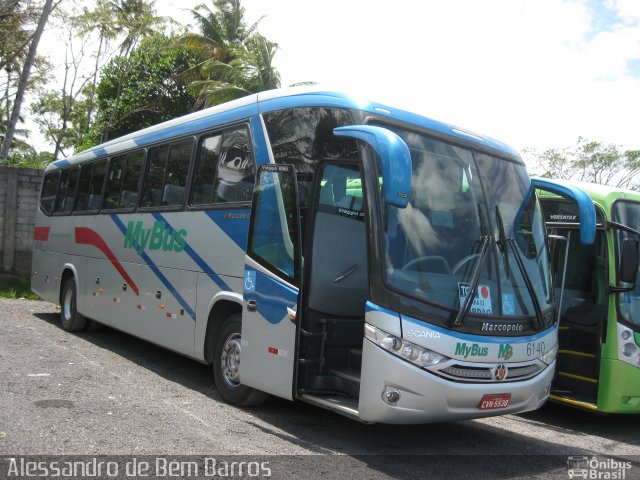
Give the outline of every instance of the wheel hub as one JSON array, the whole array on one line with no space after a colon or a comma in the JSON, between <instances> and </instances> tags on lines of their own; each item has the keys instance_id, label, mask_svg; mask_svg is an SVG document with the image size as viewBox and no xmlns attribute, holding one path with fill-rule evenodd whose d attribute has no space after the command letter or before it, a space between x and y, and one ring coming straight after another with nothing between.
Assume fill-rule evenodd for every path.
<instances>
[{"instance_id":1,"label":"wheel hub","mask_svg":"<svg viewBox=\"0 0 640 480\"><path fill-rule=\"evenodd\" d=\"M221 360L223 379L228 386L233 388L238 386L240 384L239 377L240 355L241 350L240 339L241 338L239 333L234 333L228 337L222 350Z\"/></svg>"}]
</instances>

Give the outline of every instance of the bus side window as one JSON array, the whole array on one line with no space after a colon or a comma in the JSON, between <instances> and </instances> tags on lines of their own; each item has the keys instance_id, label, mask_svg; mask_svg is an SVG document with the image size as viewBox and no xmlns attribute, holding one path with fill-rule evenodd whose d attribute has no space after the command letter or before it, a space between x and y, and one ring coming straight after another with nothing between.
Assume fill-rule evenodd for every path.
<instances>
[{"instance_id":1,"label":"bus side window","mask_svg":"<svg viewBox=\"0 0 640 480\"><path fill-rule=\"evenodd\" d=\"M60 177L60 171L53 171L45 174L43 181L40 204L42 211L47 214L53 214Z\"/></svg>"},{"instance_id":2,"label":"bus side window","mask_svg":"<svg viewBox=\"0 0 640 480\"><path fill-rule=\"evenodd\" d=\"M250 201L253 191L255 171L255 164L250 154L248 134L246 128L225 132L223 135L214 190L214 202L229 202Z\"/></svg>"},{"instance_id":3,"label":"bus side window","mask_svg":"<svg viewBox=\"0 0 640 480\"><path fill-rule=\"evenodd\" d=\"M102 203L102 192L106 171L107 163L106 159L95 163L83 165L81 170L77 195L76 212L91 211L99 210Z\"/></svg>"},{"instance_id":4,"label":"bus side window","mask_svg":"<svg viewBox=\"0 0 640 480\"><path fill-rule=\"evenodd\" d=\"M179 206L183 205L185 197L188 171L191 159L191 154L193 146L193 141L188 141L171 145L169 158L168 158L161 204L163 206Z\"/></svg>"},{"instance_id":5,"label":"bus side window","mask_svg":"<svg viewBox=\"0 0 640 480\"><path fill-rule=\"evenodd\" d=\"M246 126L205 137L201 140L198 152L195 177L191 201L191 205L203 205L226 202L250 201L252 196L255 173L255 163L251 154L248 134Z\"/></svg>"},{"instance_id":6,"label":"bus side window","mask_svg":"<svg viewBox=\"0 0 640 480\"><path fill-rule=\"evenodd\" d=\"M79 168L73 168L62 171L60 185L58 192L55 211L57 213L70 213L73 209L79 172Z\"/></svg>"},{"instance_id":7,"label":"bus side window","mask_svg":"<svg viewBox=\"0 0 640 480\"><path fill-rule=\"evenodd\" d=\"M140 151L139 152L131 153L112 159L111 166L107 188L107 195L105 205L105 209L129 209L134 208L137 204L138 187L144 156L144 152Z\"/></svg>"},{"instance_id":8,"label":"bus side window","mask_svg":"<svg viewBox=\"0 0 640 480\"><path fill-rule=\"evenodd\" d=\"M214 186L216 170L216 166L219 158L222 135L218 134L206 137L201 139L198 151L194 182L191 203L193 205L204 205L214 203Z\"/></svg>"},{"instance_id":9,"label":"bus side window","mask_svg":"<svg viewBox=\"0 0 640 480\"><path fill-rule=\"evenodd\" d=\"M126 157L123 155L111 159L108 179L106 191L105 209L113 209L119 207L119 199L122 181L123 180Z\"/></svg>"},{"instance_id":10,"label":"bus side window","mask_svg":"<svg viewBox=\"0 0 640 480\"><path fill-rule=\"evenodd\" d=\"M184 202L187 177L193 144L192 140L154 148L149 151L150 160L142 197L142 207L175 206L181 206Z\"/></svg>"}]
</instances>

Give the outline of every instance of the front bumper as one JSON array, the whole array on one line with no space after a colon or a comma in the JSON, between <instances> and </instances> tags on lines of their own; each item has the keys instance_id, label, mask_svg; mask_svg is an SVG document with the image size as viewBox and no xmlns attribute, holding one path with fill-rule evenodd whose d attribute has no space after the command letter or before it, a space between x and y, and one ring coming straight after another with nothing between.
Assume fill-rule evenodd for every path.
<instances>
[{"instance_id":1,"label":"front bumper","mask_svg":"<svg viewBox=\"0 0 640 480\"><path fill-rule=\"evenodd\" d=\"M430 373L387 352L370 341L366 338L363 343L361 380L359 402L359 416L362 421L401 424L429 423L485 417L513 413L519 413L537 409L547 400L555 366L555 362L534 377L524 381L497 383L466 383L450 381ZM485 395L511 393L511 399L508 407L495 410L479 410L480 399ZM391 387L401 394L395 405L391 405L383 401L383 393Z\"/></svg>"}]
</instances>

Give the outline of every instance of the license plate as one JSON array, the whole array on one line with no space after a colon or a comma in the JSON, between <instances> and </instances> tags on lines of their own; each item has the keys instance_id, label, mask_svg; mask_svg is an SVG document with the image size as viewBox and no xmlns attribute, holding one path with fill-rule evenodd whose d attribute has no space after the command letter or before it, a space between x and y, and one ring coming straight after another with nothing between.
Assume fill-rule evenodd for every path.
<instances>
[{"instance_id":1,"label":"license plate","mask_svg":"<svg viewBox=\"0 0 640 480\"><path fill-rule=\"evenodd\" d=\"M505 408L510 404L511 394L489 394L483 396L480 402L479 406L479 410L484 410L501 409Z\"/></svg>"}]
</instances>

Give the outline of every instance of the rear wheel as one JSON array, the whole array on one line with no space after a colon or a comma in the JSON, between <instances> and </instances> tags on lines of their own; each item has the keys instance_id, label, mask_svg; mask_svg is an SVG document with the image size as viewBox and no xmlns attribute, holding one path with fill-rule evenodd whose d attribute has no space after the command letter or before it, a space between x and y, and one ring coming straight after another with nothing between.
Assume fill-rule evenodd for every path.
<instances>
[{"instance_id":1,"label":"rear wheel","mask_svg":"<svg viewBox=\"0 0 640 480\"><path fill-rule=\"evenodd\" d=\"M74 277L68 277L64 283L61 295L61 318L62 328L66 331L71 332L75 332L84 330L87 324L87 318L77 312L77 291Z\"/></svg>"},{"instance_id":2,"label":"rear wheel","mask_svg":"<svg viewBox=\"0 0 640 480\"><path fill-rule=\"evenodd\" d=\"M260 405L268 399L269 395L265 393L246 386L240 383L239 376L241 345L241 314L235 314L226 319L215 342L213 361L213 371L215 383L217 389L225 401L234 405L247 407Z\"/></svg>"}]
</instances>

